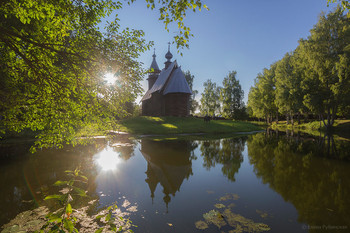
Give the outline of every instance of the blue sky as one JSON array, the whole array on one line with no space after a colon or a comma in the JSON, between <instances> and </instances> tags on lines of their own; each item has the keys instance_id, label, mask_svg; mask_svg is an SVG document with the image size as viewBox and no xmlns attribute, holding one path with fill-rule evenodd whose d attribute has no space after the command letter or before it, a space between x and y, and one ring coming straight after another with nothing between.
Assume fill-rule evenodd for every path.
<instances>
[{"instance_id":1,"label":"blue sky","mask_svg":"<svg viewBox=\"0 0 350 233\"><path fill-rule=\"evenodd\" d=\"M224 77L228 75L229 71L236 70L238 78L244 91L245 96L244 100L246 103L250 87L254 84L254 80L258 73L283 57L285 53L292 51L297 47L299 38L306 38L309 34L310 29L317 23L319 15L322 11L326 12L332 10L336 5L332 4L327 8L327 0L249 0L245 1L231 0L202 1L209 7L209 11L204 10L194 13L189 13L184 21L185 25L190 27L194 36L189 43L190 49L184 49L182 57L176 53L176 46L171 44L171 51L173 55L173 60L176 59L184 71L189 70L195 76L194 87L200 94L203 90L203 84L208 78L221 87ZM154 41L156 50L158 66L163 69L165 60L164 56L167 51L167 43L173 41L173 37L177 31L176 26L170 27L169 33L164 29L164 25L158 21L158 11L147 9L145 1L140 0L129 6L125 5L122 10L118 11L121 26L137 29L142 29L146 34L145 39ZM144 63L145 69L151 65L153 49L140 56L139 60ZM146 76L142 83L143 89L147 89Z\"/></svg>"}]
</instances>

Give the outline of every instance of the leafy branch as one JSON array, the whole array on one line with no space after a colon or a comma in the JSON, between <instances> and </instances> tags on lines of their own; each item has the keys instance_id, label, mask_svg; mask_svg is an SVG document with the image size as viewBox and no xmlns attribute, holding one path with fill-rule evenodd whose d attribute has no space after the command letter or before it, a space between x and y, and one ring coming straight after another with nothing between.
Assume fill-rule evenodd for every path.
<instances>
[{"instance_id":1,"label":"leafy branch","mask_svg":"<svg viewBox=\"0 0 350 233\"><path fill-rule=\"evenodd\" d=\"M51 212L46 216L47 220L39 232L59 233L68 232L80 232L77 226L79 221L77 213L80 212L72 207L73 200L79 197L88 198L87 192L83 189L77 186L77 184L86 184L88 180L86 176L82 175L80 170L77 168L73 171L65 171L66 173L71 179L63 181L57 181L52 185L61 187L61 194L55 194L46 196L44 200L54 200L62 207L55 212ZM130 229L127 229L131 226L136 227L138 226L133 225L131 220L120 216L116 217L114 213L118 208L116 203L101 212L102 214L96 216L95 219L99 227L95 232L100 233L105 229L114 232L119 232L125 230L129 232L134 232ZM117 219L121 223L117 227Z\"/></svg>"}]
</instances>

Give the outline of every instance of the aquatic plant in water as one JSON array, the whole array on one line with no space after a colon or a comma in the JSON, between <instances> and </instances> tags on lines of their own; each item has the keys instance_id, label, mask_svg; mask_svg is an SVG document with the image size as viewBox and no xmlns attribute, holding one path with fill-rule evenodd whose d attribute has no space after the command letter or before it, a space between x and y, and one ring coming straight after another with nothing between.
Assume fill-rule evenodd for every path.
<instances>
[{"instance_id":1,"label":"aquatic plant in water","mask_svg":"<svg viewBox=\"0 0 350 233\"><path fill-rule=\"evenodd\" d=\"M208 228L211 223L220 229L222 227L228 225L234 229L229 230L228 233L256 232L260 232L269 231L270 227L266 224L262 223L257 223L252 220L247 218L243 216L232 212L231 210L235 205L234 203L230 203L227 207L223 204L219 203L214 205L215 209L211 210L203 215L204 221L201 220L196 222L195 225L197 229L204 230ZM240 197L236 194L227 194L220 198L219 201L236 200ZM262 211L257 211L261 217L266 218L267 214Z\"/></svg>"},{"instance_id":2,"label":"aquatic plant in water","mask_svg":"<svg viewBox=\"0 0 350 233\"><path fill-rule=\"evenodd\" d=\"M95 230L95 233L100 233L105 230L112 232L119 232L123 230L127 232L134 232L130 229L130 226L134 226L129 219L124 219L123 216L117 213L119 209L115 203L106 209L101 211L98 215L93 218L87 216L86 213L88 207L84 207L79 209L73 209L71 204L75 196L87 197L86 191L83 189L76 186L75 183L81 183L86 184L88 179L82 175L78 168L73 171L66 171L67 175L71 177L71 179L67 181L58 181L53 185L64 187L59 191L63 194L57 194L46 196L44 200L56 200L62 208L54 212L50 211L46 217L47 221L41 228L40 232L47 232L47 227L50 232L80 232L76 227L77 223L82 226L86 225L90 226L90 232ZM124 207L128 207L131 203L125 200Z\"/></svg>"},{"instance_id":3,"label":"aquatic plant in water","mask_svg":"<svg viewBox=\"0 0 350 233\"><path fill-rule=\"evenodd\" d=\"M216 225L219 229L224 226L226 225L226 223L223 218L223 217L219 211L215 210L211 210L207 213L203 214L203 217L208 224L212 224Z\"/></svg>"},{"instance_id":4,"label":"aquatic plant in water","mask_svg":"<svg viewBox=\"0 0 350 233\"><path fill-rule=\"evenodd\" d=\"M260 217L265 219L266 218L269 216L268 213L262 211L257 209L256 212L256 213L260 215Z\"/></svg>"},{"instance_id":5,"label":"aquatic plant in water","mask_svg":"<svg viewBox=\"0 0 350 233\"><path fill-rule=\"evenodd\" d=\"M216 204L214 206L219 209L223 208L227 207L226 206L220 203Z\"/></svg>"},{"instance_id":6,"label":"aquatic plant in water","mask_svg":"<svg viewBox=\"0 0 350 233\"><path fill-rule=\"evenodd\" d=\"M207 229L208 228L208 224L205 222L201 220L199 222L198 220L195 224L196 228L202 230Z\"/></svg>"},{"instance_id":7,"label":"aquatic plant in water","mask_svg":"<svg viewBox=\"0 0 350 233\"><path fill-rule=\"evenodd\" d=\"M220 197L219 201L235 200L238 200L240 198L238 194L232 193L234 194L226 194L225 196L221 197Z\"/></svg>"}]
</instances>

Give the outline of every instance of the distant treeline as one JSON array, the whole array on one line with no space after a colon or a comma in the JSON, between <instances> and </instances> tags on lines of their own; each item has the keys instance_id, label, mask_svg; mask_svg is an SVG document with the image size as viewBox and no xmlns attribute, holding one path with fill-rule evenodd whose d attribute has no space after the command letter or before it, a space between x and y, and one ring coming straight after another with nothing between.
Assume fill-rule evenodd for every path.
<instances>
[{"instance_id":1,"label":"distant treeline","mask_svg":"<svg viewBox=\"0 0 350 233\"><path fill-rule=\"evenodd\" d=\"M324 124L327 129L332 126L337 116L350 118L350 17L345 15L341 8L339 7L327 15L321 14L318 22L310 31L310 36L306 39L300 39L298 47L293 51L287 54L280 60L271 65L269 69L265 69L256 77L254 86L250 90L248 97L248 111L251 117L262 118L270 123L282 116L286 118L288 123L295 118L311 116L319 118Z\"/></svg>"}]
</instances>

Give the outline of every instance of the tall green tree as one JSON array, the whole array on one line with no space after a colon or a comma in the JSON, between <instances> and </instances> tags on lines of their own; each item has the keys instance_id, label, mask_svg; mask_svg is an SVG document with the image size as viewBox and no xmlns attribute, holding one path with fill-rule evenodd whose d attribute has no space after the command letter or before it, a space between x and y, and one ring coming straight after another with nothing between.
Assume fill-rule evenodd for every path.
<instances>
[{"instance_id":1,"label":"tall green tree","mask_svg":"<svg viewBox=\"0 0 350 233\"><path fill-rule=\"evenodd\" d=\"M235 71L231 71L233 72L229 72L228 76L225 77L223 81L223 87L221 88L220 95L220 100L222 104L222 113L224 117L227 117L237 119L241 119L242 117L244 111L245 113L245 108L243 100L244 96L244 93L239 82L240 81L236 79L237 72Z\"/></svg>"},{"instance_id":2,"label":"tall green tree","mask_svg":"<svg viewBox=\"0 0 350 233\"><path fill-rule=\"evenodd\" d=\"M331 129L338 114L345 116L349 115L350 84L349 67L350 53L350 18L345 15L342 9L339 7L327 15L323 14L320 17L318 22L311 31L311 35L306 39L300 39L297 49L291 54L287 54L284 58L273 65L269 70L265 69L263 74L259 74L255 82L255 86L251 90L249 94L248 105L253 116L261 117L262 114L270 114L277 108L279 112L290 116L296 114L309 112L319 116L327 129ZM275 107L270 101L274 99Z\"/></svg>"},{"instance_id":3,"label":"tall green tree","mask_svg":"<svg viewBox=\"0 0 350 233\"><path fill-rule=\"evenodd\" d=\"M250 117L255 117L259 119L261 119L265 118L264 105L262 101L261 94L258 88L257 87L257 83L258 79L255 79L255 85L251 87L248 96L248 101L247 105L248 111Z\"/></svg>"},{"instance_id":4,"label":"tall green tree","mask_svg":"<svg viewBox=\"0 0 350 233\"><path fill-rule=\"evenodd\" d=\"M301 84L302 80L302 76L300 70L297 66L296 55L287 53L277 64L275 74L275 84L276 88L275 93L276 93L275 100L279 113L287 115L291 119L293 125L293 117L296 113L300 124L300 113L303 112L303 99L304 95Z\"/></svg>"},{"instance_id":5,"label":"tall green tree","mask_svg":"<svg viewBox=\"0 0 350 233\"><path fill-rule=\"evenodd\" d=\"M77 130L92 123L102 126L118 117L123 117L126 113L124 106L126 102L132 102L141 91L140 82L144 72L141 65L137 60L140 54L152 46L151 42L145 42L143 31L120 27L117 17L105 27L104 33L97 27L102 19L112 13L122 9L121 1L103 0L72 0L51 1L43 0L32 1L24 0L9 0L0 2L0 111L1 118L0 129L3 134L5 130L21 131L28 128L39 132L37 143L37 147L56 146L62 146L66 141L75 143L74 136ZM157 2L146 0L150 9L159 9L160 19L167 29L169 23L174 22L179 26L179 32L174 39L179 49L187 46L190 35L190 29L184 25L183 21L186 11L207 8L200 1L164 0ZM103 76L108 72L116 74L117 82L111 87L104 84ZM129 0L129 4L135 0Z\"/></svg>"},{"instance_id":6,"label":"tall green tree","mask_svg":"<svg viewBox=\"0 0 350 233\"><path fill-rule=\"evenodd\" d=\"M276 63L272 64L269 69L264 69L263 73L259 73L255 81L255 87L251 88L248 97L248 106L252 111L254 117L263 118L268 122L266 123L271 123L274 116L278 115L278 109L275 103L275 77Z\"/></svg>"},{"instance_id":7,"label":"tall green tree","mask_svg":"<svg viewBox=\"0 0 350 233\"><path fill-rule=\"evenodd\" d=\"M195 98L198 93L198 90L193 90L193 82L195 77L189 72L191 71L187 71L184 73L187 83L188 83L190 88L192 92L192 96L190 98L190 113L193 114L194 114L199 106L199 104Z\"/></svg>"},{"instance_id":8,"label":"tall green tree","mask_svg":"<svg viewBox=\"0 0 350 233\"><path fill-rule=\"evenodd\" d=\"M334 123L339 106L343 105L349 94L350 77L348 72L349 68L348 64L350 43L350 19L345 16L339 6L335 11L325 15L321 15L318 22L311 31L311 35L305 40L300 41L300 45L302 49L305 60L304 64L306 73L305 77L304 86L306 93L304 100L304 104L315 113L319 114L326 128L331 128Z\"/></svg>"},{"instance_id":9,"label":"tall green tree","mask_svg":"<svg viewBox=\"0 0 350 233\"><path fill-rule=\"evenodd\" d=\"M203 84L204 86L204 90L200 101L201 103L200 110L203 115L210 115L219 114L220 112L220 99L219 101L220 95L220 87L217 86L216 83L211 81L211 79L209 79Z\"/></svg>"}]
</instances>

